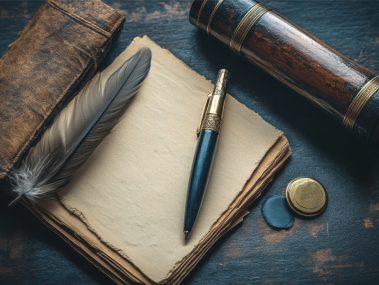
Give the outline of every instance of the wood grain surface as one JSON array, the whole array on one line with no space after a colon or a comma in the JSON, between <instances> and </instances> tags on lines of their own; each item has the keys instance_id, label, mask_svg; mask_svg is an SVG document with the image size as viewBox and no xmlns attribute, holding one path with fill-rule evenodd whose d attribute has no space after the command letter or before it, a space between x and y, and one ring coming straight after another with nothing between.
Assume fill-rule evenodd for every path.
<instances>
[{"instance_id":1,"label":"wood grain surface","mask_svg":"<svg viewBox=\"0 0 379 285\"><path fill-rule=\"evenodd\" d=\"M240 55L250 62L259 67L306 98L342 124L349 107L357 94L369 81L375 77L374 73L340 54L315 37L272 9L260 16L252 27L246 32L246 36L242 42ZM209 27L210 35L218 39L228 46L232 43L235 32L247 14L259 6L257 1L249 0L226 0L216 9L217 1L194 1L190 11L190 22L196 26L199 22L199 28L205 30ZM378 92L362 112L355 124L356 128L351 127L355 134L365 140L369 139L371 131L375 126L379 118L379 111ZM214 12L214 18L210 19Z\"/></svg>"},{"instance_id":2,"label":"wood grain surface","mask_svg":"<svg viewBox=\"0 0 379 285\"><path fill-rule=\"evenodd\" d=\"M147 35L206 78L214 79L218 69L227 68L232 74L228 91L238 100L260 114L267 122L284 131L293 151L293 155L266 190L264 196L250 207L251 213L241 224L221 238L183 282L185 284L378 284L379 271L379 151L368 147L343 129L334 121L307 101L275 79L231 52L216 40L208 37L188 22L188 15L191 1L110 1L106 3L119 10L128 19L118 42L100 67L104 69L137 36ZM11 198L0 192L0 284L113 284L110 280L41 223L20 205L8 208ZM379 73L379 1L266 1L273 9L348 58L377 74ZM282 193L288 183L298 176L311 176L323 183L329 193L329 205L323 215L312 219L297 218L293 227L287 231L275 231L266 225L259 210L266 196ZM14 1L0 1L0 54L2 54L43 3L39 1L18 2Z\"/></svg>"}]
</instances>

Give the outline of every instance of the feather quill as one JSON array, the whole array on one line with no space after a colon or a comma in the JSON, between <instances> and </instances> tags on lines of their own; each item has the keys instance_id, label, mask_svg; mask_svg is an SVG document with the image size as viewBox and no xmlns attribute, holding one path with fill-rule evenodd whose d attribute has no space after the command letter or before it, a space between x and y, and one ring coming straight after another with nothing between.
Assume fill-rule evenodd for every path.
<instances>
[{"instance_id":1,"label":"feather quill","mask_svg":"<svg viewBox=\"0 0 379 285\"><path fill-rule=\"evenodd\" d=\"M95 149L109 133L121 118L126 105L137 92L150 71L151 57L151 50L146 47L140 50L110 75L108 69L96 75L78 94L57 117L52 125L44 134L39 142L31 149L20 167L11 173L11 182L13 186L13 190L17 197L9 206L23 198L35 203L52 196L68 184L79 167L85 162Z\"/></svg>"}]
</instances>

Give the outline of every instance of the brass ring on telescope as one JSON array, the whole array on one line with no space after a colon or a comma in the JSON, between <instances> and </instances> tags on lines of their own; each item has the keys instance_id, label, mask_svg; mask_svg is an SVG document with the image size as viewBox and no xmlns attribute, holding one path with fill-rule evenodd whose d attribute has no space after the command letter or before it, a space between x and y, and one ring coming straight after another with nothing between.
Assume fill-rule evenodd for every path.
<instances>
[{"instance_id":1,"label":"brass ring on telescope","mask_svg":"<svg viewBox=\"0 0 379 285\"><path fill-rule=\"evenodd\" d=\"M210 17L207 27L206 31L208 36L209 36L210 28L210 26L212 22L213 18L219 7L222 3L225 0L220 0L216 5Z\"/></svg>"},{"instance_id":2,"label":"brass ring on telescope","mask_svg":"<svg viewBox=\"0 0 379 285\"><path fill-rule=\"evenodd\" d=\"M361 111L368 101L375 93L379 88L379 76L377 76L372 79L361 89L353 100L348 109L343 119L343 123L347 129L351 131L352 130L359 115Z\"/></svg>"},{"instance_id":3,"label":"brass ring on telescope","mask_svg":"<svg viewBox=\"0 0 379 285\"><path fill-rule=\"evenodd\" d=\"M234 32L229 45L230 49L234 52L240 55L240 51L243 43L248 33L261 16L271 9L262 3L253 6L245 15L239 24Z\"/></svg>"},{"instance_id":4,"label":"brass ring on telescope","mask_svg":"<svg viewBox=\"0 0 379 285\"><path fill-rule=\"evenodd\" d=\"M200 17L205 5L207 2L207 0L204 0L204 1L200 9L198 14L196 27L198 28L199 27Z\"/></svg>"}]
</instances>

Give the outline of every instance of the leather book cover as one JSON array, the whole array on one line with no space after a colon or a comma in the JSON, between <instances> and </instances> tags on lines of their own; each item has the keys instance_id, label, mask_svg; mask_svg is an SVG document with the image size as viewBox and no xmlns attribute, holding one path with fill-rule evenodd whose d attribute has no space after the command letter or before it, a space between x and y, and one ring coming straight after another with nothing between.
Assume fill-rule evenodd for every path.
<instances>
[{"instance_id":1,"label":"leather book cover","mask_svg":"<svg viewBox=\"0 0 379 285\"><path fill-rule=\"evenodd\" d=\"M12 44L8 48L0 60L0 179L5 178L11 169L17 166L29 149L38 138L60 110L80 87L92 77L98 65L104 58L112 45L117 39L125 19L120 13L98 0L49 0L44 3Z\"/></svg>"}]
</instances>

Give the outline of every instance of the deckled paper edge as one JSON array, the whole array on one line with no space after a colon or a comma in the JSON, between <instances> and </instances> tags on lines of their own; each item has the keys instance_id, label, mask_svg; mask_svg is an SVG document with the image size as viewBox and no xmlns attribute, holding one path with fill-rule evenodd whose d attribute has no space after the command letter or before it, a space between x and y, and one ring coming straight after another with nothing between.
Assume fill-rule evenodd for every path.
<instances>
[{"instance_id":1,"label":"deckled paper edge","mask_svg":"<svg viewBox=\"0 0 379 285\"><path fill-rule=\"evenodd\" d=\"M63 200L58 194L58 199L62 204L67 211L76 217L85 224L89 231L90 231L104 244L124 258L134 266L138 268L131 260L123 250L118 248L107 242L100 236L87 220L84 214L79 211L79 210L72 207L63 202L64 198ZM135 37L125 50L129 48L133 44L138 41L143 39L147 39L153 43L171 56L172 56L183 66L193 73L212 84L212 81L207 79L206 77L198 73L194 70L189 67L188 65L178 58L167 49L160 46L154 41L150 39L147 35L140 37ZM224 214L231 207L229 206L212 225L205 236L195 245L192 251L175 264L171 270L166 275L165 279L169 278L170 276L177 266L179 264L194 251L209 233L214 226ZM228 94L240 104L244 106L259 116L259 118L281 133L278 137L277 141L266 150L266 155L270 150L284 133L280 130L265 121L259 114L252 110L232 96ZM256 167L248 179L247 179L242 188L231 202L230 206L231 205L238 197L244 189L244 188L253 175L257 168ZM264 155L260 160L255 163L258 167L259 165L264 157ZM147 276L146 274L143 275Z\"/></svg>"},{"instance_id":2,"label":"deckled paper edge","mask_svg":"<svg viewBox=\"0 0 379 285\"><path fill-rule=\"evenodd\" d=\"M247 197L242 197L238 204L233 205L245 189L251 179L257 170L257 167L252 173L247 181L246 181L244 186L238 194L232 201L229 206L220 216L215 222L205 236L200 240L198 244L189 254L182 258L182 260L178 261L166 277L165 280L169 279L174 271L176 270L177 265L182 263L185 259L193 253L193 251L197 250L199 245L203 243L204 240L208 239L209 234L219 226L215 226L229 209L232 208L228 216L224 217L223 222L227 222L227 220L233 219L232 215L234 210L238 208L241 204L245 204L246 208L261 195L268 184L272 181L273 177L277 171L272 174L272 178L265 184L260 186L256 191L257 195L253 201L245 201ZM270 166L263 172L261 177L249 188L248 192L250 192L259 185L262 181L262 176L264 176L263 179L267 178L267 173L269 173L273 170L271 167L273 163L281 159L287 155L289 156L293 153L286 138L283 133L269 149L263 157L258 164L259 165L272 148L274 148L279 141L284 137L287 141L286 148L287 151L283 153L278 153L277 157L275 157L275 160L271 161ZM219 235L220 236L213 239L212 245L225 233L233 227L228 227L224 229L223 233ZM279 170L283 165L285 160L281 166L277 169ZM248 212L244 214L244 217L248 215ZM273 168L278 165L276 163ZM210 244L209 248L212 246Z\"/></svg>"},{"instance_id":3,"label":"deckled paper edge","mask_svg":"<svg viewBox=\"0 0 379 285\"><path fill-rule=\"evenodd\" d=\"M233 227L239 223L240 222L233 222L233 224L231 227L230 225L221 232L217 237L212 239L212 240L206 243L210 245L207 245L202 251L205 253L200 255L203 256L209 249L221 236L227 232ZM273 179L273 175L282 167L286 159L290 156L292 152L291 149L288 144L288 140L286 139L284 135L280 137L283 138L287 141L288 148L287 149L287 154L284 155L283 162L280 167L275 170L272 174L271 178L267 180L265 184L260 187L264 189ZM193 268L198 262L201 258L198 259L194 264L190 266L188 272L181 277L176 276L174 280L169 280L170 284L180 284L177 282L181 282L184 278ZM256 198L250 198L253 199L247 202L243 202L247 205L242 209L243 215L240 216L240 221L242 221L243 216L248 215L247 208L254 200L260 196L260 194L255 197ZM24 206L26 206L38 217L39 217L44 224L46 220L41 218L41 216L35 214L35 212L30 209L27 205ZM150 279L146 275L141 272L152 284L158 284ZM164 278L163 283L159 281L159 284L167 284L168 283L164 283L168 280ZM278 143L276 142L270 149L272 149ZM77 249L79 248L73 247L78 251L82 254L80 250ZM108 275L112 280L113 278L106 273L104 274ZM88 260L92 263L91 259L89 259L85 256ZM54 227L52 228L55 228L54 224L49 223ZM278 155L275 160L276 162L278 158ZM143 281L141 284L145 284ZM59 236L61 235L57 233ZM104 272L102 269L100 270ZM130 276L127 278L131 278ZM269 163L272 164L273 162ZM54 229L51 230L55 231ZM67 243L71 244L70 242ZM122 256L119 257L123 258ZM135 269L138 270L138 268ZM257 184L256 182L255 185Z\"/></svg>"},{"instance_id":4,"label":"deckled paper edge","mask_svg":"<svg viewBox=\"0 0 379 285\"><path fill-rule=\"evenodd\" d=\"M66 210L70 213L76 217L83 223L84 223L88 230L94 234L99 240L101 242L114 251L129 262L132 263L131 259L130 259L124 251L114 246L108 242L103 239L100 234L98 234L96 230L92 227L83 213L77 209L65 203L63 198L58 195L57 194L57 199ZM135 264L134 266L138 268Z\"/></svg>"}]
</instances>

